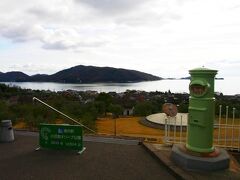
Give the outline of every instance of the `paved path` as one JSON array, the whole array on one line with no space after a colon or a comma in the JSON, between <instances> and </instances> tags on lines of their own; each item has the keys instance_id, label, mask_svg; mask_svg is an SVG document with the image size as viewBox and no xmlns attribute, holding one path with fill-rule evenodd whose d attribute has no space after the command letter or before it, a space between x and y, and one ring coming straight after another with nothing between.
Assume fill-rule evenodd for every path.
<instances>
[{"instance_id":1,"label":"paved path","mask_svg":"<svg viewBox=\"0 0 240 180\"><path fill-rule=\"evenodd\" d=\"M136 140L124 139L116 138L106 137L86 136L83 139L84 142L97 142L106 143L115 144L130 145L139 145L140 143L140 141Z\"/></svg>"},{"instance_id":2,"label":"paved path","mask_svg":"<svg viewBox=\"0 0 240 180\"><path fill-rule=\"evenodd\" d=\"M83 144L87 149L81 155L77 155L75 151L59 151L47 150L33 151L38 145L38 136L34 133L15 133L15 141L12 143L0 143L0 180L10 180L14 179L21 180L21 179L25 180L32 179L36 180L55 179L61 180L62 179L66 180L70 179L72 180L77 179L86 180L84 179L95 180L144 180L175 179L169 171L154 158L140 145L134 145L133 141L125 141L128 142L123 144L124 140L114 141L111 143L96 142L97 138L90 139ZM109 142L107 139L104 140Z\"/></svg>"}]
</instances>

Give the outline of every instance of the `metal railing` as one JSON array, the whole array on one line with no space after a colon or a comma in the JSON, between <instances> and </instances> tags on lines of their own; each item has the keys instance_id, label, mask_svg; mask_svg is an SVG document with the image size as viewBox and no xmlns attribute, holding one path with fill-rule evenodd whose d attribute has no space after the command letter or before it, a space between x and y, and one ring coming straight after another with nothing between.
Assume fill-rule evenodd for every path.
<instances>
[{"instance_id":1,"label":"metal railing","mask_svg":"<svg viewBox=\"0 0 240 180\"><path fill-rule=\"evenodd\" d=\"M169 144L173 144L178 143L178 144L187 142L186 141L187 134L187 126L185 124L187 123L183 123L184 120L182 114L180 117L180 121L177 126L177 118L174 118L169 117L165 119L165 130L164 137L163 139L164 143ZM174 123L171 121L174 119Z\"/></svg>"},{"instance_id":2,"label":"metal railing","mask_svg":"<svg viewBox=\"0 0 240 180\"><path fill-rule=\"evenodd\" d=\"M214 124L214 133L213 138L214 136L213 142L214 146L236 151L240 152L240 119L236 119L235 115L236 109L237 108L232 107L232 115L229 114L229 108L230 107L226 106L226 113L224 117L222 115L222 105L220 105L219 108L219 115L217 119ZM187 133L187 126L183 126L183 121L181 116L180 125L176 125L177 123L175 118L175 124L170 124L167 118L165 121L165 131L163 140L165 144L177 144L181 143L185 144L186 143Z\"/></svg>"}]
</instances>

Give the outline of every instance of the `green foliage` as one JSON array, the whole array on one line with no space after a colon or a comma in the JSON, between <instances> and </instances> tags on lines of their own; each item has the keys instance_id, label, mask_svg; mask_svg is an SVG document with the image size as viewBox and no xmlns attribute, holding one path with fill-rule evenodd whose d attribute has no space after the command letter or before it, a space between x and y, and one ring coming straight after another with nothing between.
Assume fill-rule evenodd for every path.
<instances>
[{"instance_id":1,"label":"green foliage","mask_svg":"<svg viewBox=\"0 0 240 180\"><path fill-rule=\"evenodd\" d=\"M10 118L8 117L9 115L7 105L5 101L1 100L0 101L0 118L1 120L6 119Z\"/></svg>"},{"instance_id":2,"label":"green foliage","mask_svg":"<svg viewBox=\"0 0 240 180\"><path fill-rule=\"evenodd\" d=\"M162 108L163 102L158 100L153 100L152 102L151 100L152 112L153 113L157 113L162 111Z\"/></svg>"},{"instance_id":3,"label":"green foliage","mask_svg":"<svg viewBox=\"0 0 240 180\"><path fill-rule=\"evenodd\" d=\"M223 99L217 99L215 105L215 109L216 115L219 115L220 111L220 105L222 106L221 111L222 118L223 117L225 117L227 112L227 108L226 108L228 105L228 116L231 117L233 116L233 108L235 108L235 117L238 118L240 117L240 102L234 99L232 100L230 100L226 98L221 98Z\"/></svg>"},{"instance_id":4,"label":"green foliage","mask_svg":"<svg viewBox=\"0 0 240 180\"><path fill-rule=\"evenodd\" d=\"M68 96L60 95L54 92L38 91L25 90L14 87L10 87L0 83L0 120L7 119L12 119L13 124L18 120L24 120L28 127L36 129L40 123L55 123L56 119L64 119L66 123L72 124L72 121L69 120L36 101L33 104L32 97L35 96L57 109L73 118L77 120L81 119L82 122L87 126L95 127L95 121L99 113L105 112L105 105L103 101L97 104L93 103L81 104L78 98L70 95ZM12 96L18 97L17 103L11 103L10 100Z\"/></svg>"},{"instance_id":5,"label":"green foliage","mask_svg":"<svg viewBox=\"0 0 240 180\"><path fill-rule=\"evenodd\" d=\"M109 107L109 111L112 113L114 118L119 117L119 115L121 115L123 111L123 109L121 105L115 104L111 104Z\"/></svg>"},{"instance_id":6,"label":"green foliage","mask_svg":"<svg viewBox=\"0 0 240 180\"><path fill-rule=\"evenodd\" d=\"M103 92L101 93L97 96L95 100L98 101L105 103L106 107L107 107L111 104L113 100L111 96L108 94Z\"/></svg>"},{"instance_id":7,"label":"green foliage","mask_svg":"<svg viewBox=\"0 0 240 180\"><path fill-rule=\"evenodd\" d=\"M104 111L104 113L105 115L108 110L109 112L109 107L110 105L113 101L112 95L111 97L109 94L102 92L104 93L100 93L96 98L95 101L96 101L101 104L98 104L98 108L100 108L99 111L101 111L99 112Z\"/></svg>"},{"instance_id":8,"label":"green foliage","mask_svg":"<svg viewBox=\"0 0 240 180\"><path fill-rule=\"evenodd\" d=\"M96 106L98 116L100 116L105 115L106 111L106 106L104 102L102 101L95 101L95 108Z\"/></svg>"},{"instance_id":9,"label":"green foliage","mask_svg":"<svg viewBox=\"0 0 240 180\"><path fill-rule=\"evenodd\" d=\"M134 109L134 114L140 116L146 116L152 114L152 113L154 109L154 108L151 102L145 101L147 102L143 102L137 103Z\"/></svg>"},{"instance_id":10,"label":"green foliage","mask_svg":"<svg viewBox=\"0 0 240 180\"><path fill-rule=\"evenodd\" d=\"M83 92L75 93L63 92L59 93L47 91L42 91L36 90L36 91L21 89L17 87L10 87L0 83L0 120L7 119L11 119L13 123L19 120L24 120L29 127L36 128L38 127L39 123L55 123L55 119L64 119L66 123L72 124L72 122L61 115L55 112L38 102L33 103L32 98L33 96L37 97L45 102L76 120L91 128L95 129L95 121L97 117L105 115L107 111L112 113L117 118L123 111L123 107L134 107L134 113L138 116L146 116L153 113L157 113L162 111L161 109L164 102L164 93L153 93L147 98L140 98L136 95L136 91L127 91L124 97L114 96L113 97L107 93L101 93L97 96ZM232 117L233 108L236 108L235 113L236 118L240 118L240 104L239 99L232 97L231 98L222 95L216 97L216 115L219 115L219 105L222 105L222 117L226 116L226 106L228 106L229 117ZM178 94L175 96L179 105L178 108L178 112L184 113L188 113L188 100L185 95ZM11 101L14 96L17 100L17 102ZM81 95L81 99L79 98L79 94ZM90 100L88 104L86 100Z\"/></svg>"},{"instance_id":11,"label":"green foliage","mask_svg":"<svg viewBox=\"0 0 240 180\"><path fill-rule=\"evenodd\" d=\"M0 91L1 93L6 92L6 90L9 88L4 84L0 84Z\"/></svg>"},{"instance_id":12,"label":"green foliage","mask_svg":"<svg viewBox=\"0 0 240 180\"><path fill-rule=\"evenodd\" d=\"M189 104L187 103L180 103L178 107L178 112L181 113L188 113L188 108Z\"/></svg>"}]
</instances>

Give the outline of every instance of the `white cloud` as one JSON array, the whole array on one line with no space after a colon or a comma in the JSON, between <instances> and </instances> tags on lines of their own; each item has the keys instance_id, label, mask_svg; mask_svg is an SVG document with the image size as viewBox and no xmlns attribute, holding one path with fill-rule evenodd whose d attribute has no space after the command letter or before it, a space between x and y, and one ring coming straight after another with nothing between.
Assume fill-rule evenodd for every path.
<instances>
[{"instance_id":1,"label":"white cloud","mask_svg":"<svg viewBox=\"0 0 240 180\"><path fill-rule=\"evenodd\" d=\"M26 6L22 5L22 11L15 13L16 16L9 15L4 18L0 19L0 35L11 40L15 42L38 41L42 43L42 47L45 49L59 49L63 50L70 49L89 48L98 47L105 44L107 41L98 31L97 27L85 27L86 23L80 24L76 24L78 20L85 17L78 18L77 15L85 16L84 14L78 13L73 4L67 4L67 6L51 3L54 5L49 7L49 4L44 4L40 3L36 5L32 4ZM14 13L15 11L17 7L13 8ZM97 32L94 35L91 31ZM73 10L73 12L69 11Z\"/></svg>"},{"instance_id":2,"label":"white cloud","mask_svg":"<svg viewBox=\"0 0 240 180\"><path fill-rule=\"evenodd\" d=\"M232 0L129 0L68 0L34 1L24 0L20 1L14 0L1 0L0 5L0 40L4 39L0 46L0 59L5 65L1 67L0 71L13 70L9 67L15 64L29 71L31 66L33 67L31 73L37 72L37 66L45 73L80 64L103 66L110 66L135 69L165 77L171 76L175 77L188 75L188 70L203 65L218 69L226 75L237 76L238 72L239 64L230 60L240 61L240 19L239 2ZM222 58L227 61L222 63Z\"/></svg>"},{"instance_id":3,"label":"white cloud","mask_svg":"<svg viewBox=\"0 0 240 180\"><path fill-rule=\"evenodd\" d=\"M133 10L137 8L145 2L148 0L74 0L79 3L88 5L89 6L102 13L107 15L112 14L120 14L125 13L128 11Z\"/></svg>"},{"instance_id":4,"label":"white cloud","mask_svg":"<svg viewBox=\"0 0 240 180\"><path fill-rule=\"evenodd\" d=\"M80 31L83 29L66 28L61 29L51 30L51 32L47 33L46 34L42 39L43 44L43 48L48 49L58 49L62 50L67 49L89 48L94 47L98 47L103 45L106 44L106 40L95 34L95 37L93 37L83 32Z\"/></svg>"},{"instance_id":5,"label":"white cloud","mask_svg":"<svg viewBox=\"0 0 240 180\"><path fill-rule=\"evenodd\" d=\"M65 6L56 7L42 6L33 6L27 10L27 12L37 17L38 18L40 17L46 19L59 20L67 18L70 12L69 13L69 8Z\"/></svg>"}]
</instances>

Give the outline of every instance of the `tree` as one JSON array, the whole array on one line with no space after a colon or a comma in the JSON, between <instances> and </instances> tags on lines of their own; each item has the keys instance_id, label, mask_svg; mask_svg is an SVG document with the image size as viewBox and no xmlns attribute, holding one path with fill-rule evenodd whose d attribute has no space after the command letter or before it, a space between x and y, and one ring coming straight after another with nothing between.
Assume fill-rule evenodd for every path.
<instances>
[{"instance_id":1,"label":"tree","mask_svg":"<svg viewBox=\"0 0 240 180\"><path fill-rule=\"evenodd\" d=\"M97 101L94 103L97 110L98 115L101 115L99 116L104 115L105 115L106 111L106 106L104 102L102 101Z\"/></svg>"},{"instance_id":2,"label":"tree","mask_svg":"<svg viewBox=\"0 0 240 180\"><path fill-rule=\"evenodd\" d=\"M105 105L104 111L105 110L104 114L106 114L106 113L109 109L110 104L113 102L112 96L106 93L103 92L101 93L97 96L95 100L99 102L103 102Z\"/></svg>"},{"instance_id":3,"label":"tree","mask_svg":"<svg viewBox=\"0 0 240 180\"><path fill-rule=\"evenodd\" d=\"M153 108L152 103L150 102L140 102L139 104L138 102L134 108L134 111L135 115L144 116L146 116L152 114Z\"/></svg>"},{"instance_id":4,"label":"tree","mask_svg":"<svg viewBox=\"0 0 240 180\"><path fill-rule=\"evenodd\" d=\"M0 100L0 120L6 119L10 118L8 116L8 110L7 105L5 101Z\"/></svg>"},{"instance_id":5,"label":"tree","mask_svg":"<svg viewBox=\"0 0 240 180\"><path fill-rule=\"evenodd\" d=\"M187 103L180 103L178 107L178 112L181 113L188 113L188 108L189 104Z\"/></svg>"},{"instance_id":6,"label":"tree","mask_svg":"<svg viewBox=\"0 0 240 180\"><path fill-rule=\"evenodd\" d=\"M122 106L117 104L110 104L109 109L109 110L113 115L114 119L115 118L119 117L120 114L122 114L123 110Z\"/></svg>"}]
</instances>

